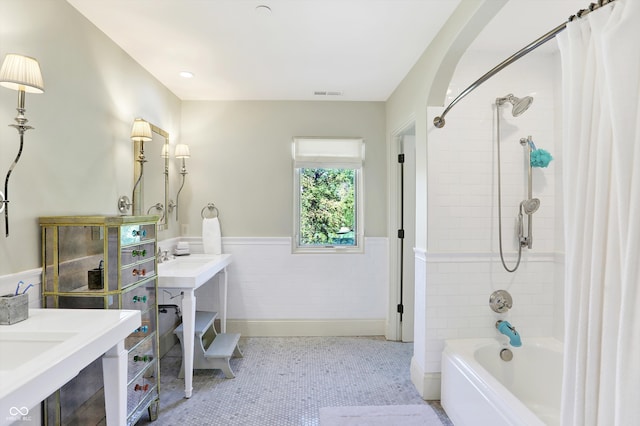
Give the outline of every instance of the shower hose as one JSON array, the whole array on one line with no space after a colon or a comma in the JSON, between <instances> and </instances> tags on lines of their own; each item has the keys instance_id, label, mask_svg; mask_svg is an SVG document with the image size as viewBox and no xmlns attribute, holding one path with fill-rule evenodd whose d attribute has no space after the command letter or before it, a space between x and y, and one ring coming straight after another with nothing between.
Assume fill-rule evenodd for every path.
<instances>
[{"instance_id":1,"label":"shower hose","mask_svg":"<svg viewBox=\"0 0 640 426\"><path fill-rule=\"evenodd\" d=\"M521 259L522 251L522 247L520 243L518 243L518 257L515 265L511 270L507 265L504 258L502 239L502 223L501 188L501 151L500 147L501 143L500 138L500 112L499 107L496 102L496 112L497 134L497 148L498 170L498 205L499 227L499 249L501 261L503 266L506 271L511 273L516 271L518 269Z\"/></svg>"}]
</instances>

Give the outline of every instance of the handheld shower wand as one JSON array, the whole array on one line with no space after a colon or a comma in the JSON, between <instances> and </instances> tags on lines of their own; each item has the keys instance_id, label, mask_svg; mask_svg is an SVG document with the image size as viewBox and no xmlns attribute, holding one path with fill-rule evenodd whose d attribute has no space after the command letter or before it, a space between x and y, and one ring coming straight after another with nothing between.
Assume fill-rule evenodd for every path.
<instances>
[{"instance_id":1,"label":"handheld shower wand","mask_svg":"<svg viewBox=\"0 0 640 426\"><path fill-rule=\"evenodd\" d=\"M531 218L532 214L536 212L540 206L540 200L537 198L530 198L521 202L519 208L518 220L518 224L519 234L518 232L519 242L521 247L526 247L530 249L532 248L532 222ZM523 211L528 217L527 226L528 224L528 228L527 237L524 236L523 227Z\"/></svg>"}]
</instances>

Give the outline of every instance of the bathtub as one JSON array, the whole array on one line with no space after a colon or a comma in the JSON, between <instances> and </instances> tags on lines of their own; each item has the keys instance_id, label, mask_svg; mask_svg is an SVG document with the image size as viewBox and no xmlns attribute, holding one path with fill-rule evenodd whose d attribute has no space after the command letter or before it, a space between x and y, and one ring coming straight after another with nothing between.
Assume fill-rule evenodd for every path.
<instances>
[{"instance_id":1,"label":"bathtub","mask_svg":"<svg viewBox=\"0 0 640 426\"><path fill-rule=\"evenodd\" d=\"M560 408L563 354L561 342L551 338L525 338L521 348L508 347L513 351L513 359L507 362L500 359L500 352L505 346L496 339L470 339L446 341L442 357L442 373L441 404L452 422L457 426L471 426L560 425Z\"/></svg>"}]
</instances>

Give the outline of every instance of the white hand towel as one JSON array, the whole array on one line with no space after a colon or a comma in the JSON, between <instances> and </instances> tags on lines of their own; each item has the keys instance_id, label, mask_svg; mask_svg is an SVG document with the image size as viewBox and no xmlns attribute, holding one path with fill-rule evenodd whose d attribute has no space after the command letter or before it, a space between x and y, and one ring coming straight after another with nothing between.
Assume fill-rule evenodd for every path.
<instances>
[{"instance_id":1,"label":"white hand towel","mask_svg":"<svg viewBox=\"0 0 640 426\"><path fill-rule=\"evenodd\" d=\"M221 245L221 233L219 220L216 216L215 218L207 218L203 219L202 232L202 237L204 252L206 254L222 254Z\"/></svg>"}]
</instances>

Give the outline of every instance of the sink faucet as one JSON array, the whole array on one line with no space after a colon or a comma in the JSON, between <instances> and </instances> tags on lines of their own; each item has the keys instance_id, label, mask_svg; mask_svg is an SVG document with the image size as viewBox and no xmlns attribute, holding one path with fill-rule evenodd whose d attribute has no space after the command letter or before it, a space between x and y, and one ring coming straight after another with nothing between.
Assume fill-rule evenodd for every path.
<instances>
[{"instance_id":1,"label":"sink faucet","mask_svg":"<svg viewBox=\"0 0 640 426\"><path fill-rule=\"evenodd\" d=\"M168 251L162 251L160 247L158 248L157 257L157 261L159 264L169 260L168 253Z\"/></svg>"},{"instance_id":2,"label":"sink faucet","mask_svg":"<svg viewBox=\"0 0 640 426\"><path fill-rule=\"evenodd\" d=\"M519 347L522 345L521 338L515 328L508 321L498 320L495 325L499 332L510 338L510 344L515 347Z\"/></svg>"}]
</instances>

